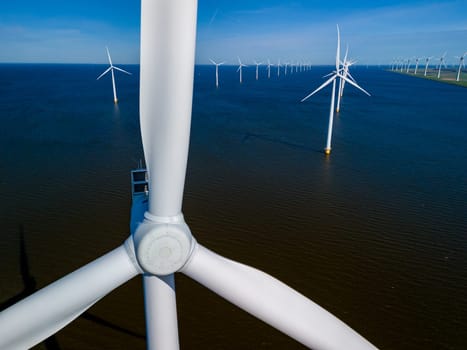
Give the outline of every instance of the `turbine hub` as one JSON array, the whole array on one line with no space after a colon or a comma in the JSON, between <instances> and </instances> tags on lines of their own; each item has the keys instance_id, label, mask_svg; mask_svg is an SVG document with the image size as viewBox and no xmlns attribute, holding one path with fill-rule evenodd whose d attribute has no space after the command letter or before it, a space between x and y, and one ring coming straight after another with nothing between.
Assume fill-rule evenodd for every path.
<instances>
[{"instance_id":1,"label":"turbine hub","mask_svg":"<svg viewBox=\"0 0 467 350\"><path fill-rule=\"evenodd\" d=\"M134 235L135 248L137 260L143 271L155 275L166 275L171 274L179 270L184 266L191 254L195 241L190 230L184 221L174 223L172 222L161 222L149 220L147 217L138 227Z\"/></svg>"}]
</instances>

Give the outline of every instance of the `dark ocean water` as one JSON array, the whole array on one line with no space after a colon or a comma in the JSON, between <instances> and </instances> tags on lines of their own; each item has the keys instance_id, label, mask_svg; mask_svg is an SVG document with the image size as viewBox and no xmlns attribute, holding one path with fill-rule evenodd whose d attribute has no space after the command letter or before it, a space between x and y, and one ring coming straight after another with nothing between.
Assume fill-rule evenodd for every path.
<instances>
[{"instance_id":1,"label":"dark ocean water","mask_svg":"<svg viewBox=\"0 0 467 350\"><path fill-rule=\"evenodd\" d=\"M342 319L382 349L467 349L467 89L370 68L357 67L351 71L358 83L372 94L370 98L347 85L339 116L334 119L333 152L327 159L324 155L331 89L320 92L303 104L298 101L319 85L331 67L314 67L311 71L278 77L274 69L269 81L263 68L259 81L254 81L254 67L244 71L244 83L240 86L234 67L220 67L220 89L214 87L214 67L196 68L191 144L184 204L184 215L198 241L221 254L259 268L283 280ZM113 104L110 77L95 81L106 66L80 65L0 65L0 307L36 288L40 288L119 245L127 237L130 205L129 172L143 156L139 132L138 109L138 66L124 66L133 76L117 74L118 107ZM226 302L182 275L176 276L181 344L182 349L300 349L304 347ZM145 349L143 301L140 277L110 294L40 349Z\"/></svg>"}]
</instances>

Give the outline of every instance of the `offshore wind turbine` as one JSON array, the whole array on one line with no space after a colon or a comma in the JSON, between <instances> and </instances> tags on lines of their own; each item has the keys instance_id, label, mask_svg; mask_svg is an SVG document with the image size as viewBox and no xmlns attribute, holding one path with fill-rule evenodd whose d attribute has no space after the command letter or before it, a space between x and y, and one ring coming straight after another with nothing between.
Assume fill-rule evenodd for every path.
<instances>
[{"instance_id":1,"label":"offshore wind turbine","mask_svg":"<svg viewBox=\"0 0 467 350\"><path fill-rule=\"evenodd\" d=\"M444 61L445 55L446 57L447 52L446 52L440 57L439 61L440 60L439 62L437 78L440 79L440 75L442 66L445 66L446 68L446 65Z\"/></svg>"},{"instance_id":2,"label":"offshore wind turbine","mask_svg":"<svg viewBox=\"0 0 467 350\"><path fill-rule=\"evenodd\" d=\"M278 61L277 68L277 75L279 78L280 74L280 67L282 66L280 62L280 58Z\"/></svg>"},{"instance_id":3,"label":"offshore wind turbine","mask_svg":"<svg viewBox=\"0 0 467 350\"><path fill-rule=\"evenodd\" d=\"M254 62L256 66L256 80L258 80L259 74L259 67L262 63L263 62L258 62L255 60Z\"/></svg>"},{"instance_id":4,"label":"offshore wind turbine","mask_svg":"<svg viewBox=\"0 0 467 350\"><path fill-rule=\"evenodd\" d=\"M243 64L240 59L238 56L239 66L237 70L238 73L239 71L239 80L241 84L242 82L242 67L247 67L247 65Z\"/></svg>"},{"instance_id":5,"label":"offshore wind turbine","mask_svg":"<svg viewBox=\"0 0 467 350\"><path fill-rule=\"evenodd\" d=\"M331 151L331 143L333 122L335 105L336 79L338 78L342 79L362 91L370 97L370 94L354 82L345 76L341 73L340 62L340 35L339 28L337 25L337 32L338 36L335 69L332 76L325 82L315 90L300 101L303 102L316 93L328 85L332 83L332 91L330 109L328 129L327 139L326 144L324 151L326 155L329 155Z\"/></svg>"},{"instance_id":6,"label":"offshore wind turbine","mask_svg":"<svg viewBox=\"0 0 467 350\"><path fill-rule=\"evenodd\" d=\"M419 64L419 58L417 58L419 57L415 58L416 65L415 66L414 75L418 74L417 73L418 68Z\"/></svg>"},{"instance_id":7,"label":"offshore wind turbine","mask_svg":"<svg viewBox=\"0 0 467 350\"><path fill-rule=\"evenodd\" d=\"M411 59L409 59L411 58L407 59L407 62L406 73L409 73L410 69L410 65Z\"/></svg>"},{"instance_id":8,"label":"offshore wind turbine","mask_svg":"<svg viewBox=\"0 0 467 350\"><path fill-rule=\"evenodd\" d=\"M454 56L459 59L459 63L458 70L457 74L456 81L459 81L460 79L460 74L462 69L465 65L464 63L464 59L467 54L467 52L466 52L461 56Z\"/></svg>"},{"instance_id":9,"label":"offshore wind turbine","mask_svg":"<svg viewBox=\"0 0 467 350\"><path fill-rule=\"evenodd\" d=\"M92 262L53 283L0 313L0 349L7 350L31 348L70 323L107 294L138 275L143 275L148 350L179 350L174 272L181 272L227 300L308 347L317 350L335 349L358 350L372 350L377 349L353 330L321 307L278 280L259 270L223 257L206 248L195 240L181 212L189 145L195 56L197 0L177 0L165 1L141 0L140 97L140 123L144 153L148 172L148 202L147 209L137 227L122 245ZM169 63L180 68L167 74Z\"/></svg>"},{"instance_id":10,"label":"offshore wind turbine","mask_svg":"<svg viewBox=\"0 0 467 350\"><path fill-rule=\"evenodd\" d=\"M433 56L429 56L431 57L427 57L425 60L425 64L424 75L425 76L427 75L427 71L429 63L429 62Z\"/></svg>"},{"instance_id":11,"label":"offshore wind turbine","mask_svg":"<svg viewBox=\"0 0 467 350\"><path fill-rule=\"evenodd\" d=\"M216 88L220 87L219 86L219 75L218 70L219 66L224 64L225 62L216 63L214 60L210 59L211 63L215 65L215 78Z\"/></svg>"},{"instance_id":12,"label":"offshore wind turbine","mask_svg":"<svg viewBox=\"0 0 467 350\"><path fill-rule=\"evenodd\" d=\"M270 78L271 72L271 67L272 65L269 59L268 60L267 67L268 75L268 79Z\"/></svg>"},{"instance_id":13,"label":"offshore wind turbine","mask_svg":"<svg viewBox=\"0 0 467 350\"><path fill-rule=\"evenodd\" d=\"M131 75L131 73L124 70L113 65L112 62L108 47L106 47L107 54L110 66L110 67L105 70L96 80L98 80L110 71L111 73L112 85L113 89L114 103L118 103L116 88L115 82L114 71L115 70Z\"/></svg>"}]
</instances>

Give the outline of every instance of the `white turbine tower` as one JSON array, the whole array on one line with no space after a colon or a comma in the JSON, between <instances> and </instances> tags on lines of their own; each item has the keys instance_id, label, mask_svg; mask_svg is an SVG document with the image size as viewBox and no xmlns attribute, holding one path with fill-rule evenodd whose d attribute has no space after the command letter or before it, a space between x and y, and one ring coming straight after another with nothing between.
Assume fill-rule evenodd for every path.
<instances>
[{"instance_id":1,"label":"white turbine tower","mask_svg":"<svg viewBox=\"0 0 467 350\"><path fill-rule=\"evenodd\" d=\"M445 55L446 57L447 52L446 52L440 57L439 61L440 60L439 62L437 78L440 79L441 70L442 66L446 67L446 65L444 61Z\"/></svg>"},{"instance_id":2,"label":"white turbine tower","mask_svg":"<svg viewBox=\"0 0 467 350\"><path fill-rule=\"evenodd\" d=\"M467 54L467 52L466 52L461 56L454 56L459 59L459 65L457 74L456 81L458 81L460 80L460 76L462 69L465 65L464 63L464 59Z\"/></svg>"},{"instance_id":3,"label":"white turbine tower","mask_svg":"<svg viewBox=\"0 0 467 350\"><path fill-rule=\"evenodd\" d=\"M333 121L335 104L336 80L338 78L342 79L362 91L369 96L371 95L351 80L343 75L342 75L340 67L340 37L339 28L337 25L337 30L338 38L337 42L336 65L335 63L336 70L332 72L333 74L328 80L311 93L302 99L301 102L303 102L326 86L332 83L332 90L329 121L327 139L326 146L324 150L326 155L329 155L331 151L331 144Z\"/></svg>"},{"instance_id":4,"label":"white turbine tower","mask_svg":"<svg viewBox=\"0 0 467 350\"><path fill-rule=\"evenodd\" d=\"M278 61L277 68L277 75L279 78L280 74L280 69L282 66L280 62L280 58Z\"/></svg>"},{"instance_id":5,"label":"white turbine tower","mask_svg":"<svg viewBox=\"0 0 467 350\"><path fill-rule=\"evenodd\" d=\"M431 57L427 57L425 60L425 64L424 75L425 76L427 75L427 71L429 64L429 62L433 56L429 56Z\"/></svg>"},{"instance_id":6,"label":"white turbine tower","mask_svg":"<svg viewBox=\"0 0 467 350\"><path fill-rule=\"evenodd\" d=\"M237 70L238 73L239 71L239 80L241 84L242 82L242 67L247 67L247 65L243 64L240 59L238 56L239 66Z\"/></svg>"},{"instance_id":7,"label":"white turbine tower","mask_svg":"<svg viewBox=\"0 0 467 350\"><path fill-rule=\"evenodd\" d=\"M419 62L420 58L416 57L418 58L415 58L416 65L415 66L414 75L416 75L418 70Z\"/></svg>"},{"instance_id":8,"label":"white turbine tower","mask_svg":"<svg viewBox=\"0 0 467 350\"><path fill-rule=\"evenodd\" d=\"M140 98L140 126L149 182L148 205L144 218L134 232L121 246L30 296L0 313L0 348L4 350L29 349L64 327L113 290L139 274L143 274L148 350L179 350L174 272L181 272L241 308L310 348L321 350L331 349L364 350L376 349L373 345L327 311L283 283L261 271L225 258L204 247L193 236L181 212L189 144L194 75L197 1L177 0L164 1L141 0ZM168 65L179 67L167 75Z\"/></svg>"},{"instance_id":9,"label":"white turbine tower","mask_svg":"<svg viewBox=\"0 0 467 350\"><path fill-rule=\"evenodd\" d=\"M254 62L256 66L256 80L258 80L259 74L259 67L262 63L263 62L258 62L255 60Z\"/></svg>"},{"instance_id":10,"label":"white turbine tower","mask_svg":"<svg viewBox=\"0 0 467 350\"><path fill-rule=\"evenodd\" d=\"M270 78L271 72L271 66L273 66L268 58L267 70L268 72L268 79Z\"/></svg>"},{"instance_id":11,"label":"white turbine tower","mask_svg":"<svg viewBox=\"0 0 467 350\"><path fill-rule=\"evenodd\" d=\"M118 103L116 88L115 82L114 71L115 70L131 75L132 74L124 70L113 65L112 62L110 54L108 49L106 46L106 49L110 66L110 67L103 72L96 80L98 80L110 71L111 73L112 82L114 99L114 103Z\"/></svg>"},{"instance_id":12,"label":"white turbine tower","mask_svg":"<svg viewBox=\"0 0 467 350\"><path fill-rule=\"evenodd\" d=\"M220 87L219 86L219 75L218 70L219 66L224 64L225 62L216 63L214 60L210 59L211 63L215 65L215 78L216 88Z\"/></svg>"},{"instance_id":13,"label":"white turbine tower","mask_svg":"<svg viewBox=\"0 0 467 350\"><path fill-rule=\"evenodd\" d=\"M342 67L340 71L343 77L347 78L348 77L355 83L356 83L355 79L352 76L349 71L349 67L357 62L355 61L350 61L347 59L348 55L348 45L346 51L344 58L344 60L342 63ZM346 80L345 80L341 78L339 80L338 95L336 109L336 113L339 113L340 109L341 99L342 99Z\"/></svg>"},{"instance_id":14,"label":"white turbine tower","mask_svg":"<svg viewBox=\"0 0 467 350\"><path fill-rule=\"evenodd\" d=\"M287 68L289 64L289 62L285 62L284 65L284 74L286 77L287 73Z\"/></svg>"},{"instance_id":15,"label":"white turbine tower","mask_svg":"<svg viewBox=\"0 0 467 350\"><path fill-rule=\"evenodd\" d=\"M406 73L409 73L410 69L410 65L411 59L409 59L411 58L407 59L407 62Z\"/></svg>"}]
</instances>

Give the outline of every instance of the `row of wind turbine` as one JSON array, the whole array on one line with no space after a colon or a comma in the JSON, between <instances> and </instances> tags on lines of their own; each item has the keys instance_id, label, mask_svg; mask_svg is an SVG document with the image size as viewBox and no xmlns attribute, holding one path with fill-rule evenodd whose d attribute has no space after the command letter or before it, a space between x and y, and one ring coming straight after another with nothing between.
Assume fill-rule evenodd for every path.
<instances>
[{"instance_id":1,"label":"row of wind turbine","mask_svg":"<svg viewBox=\"0 0 467 350\"><path fill-rule=\"evenodd\" d=\"M307 64L300 62L293 64L287 62L282 65L279 60L276 65L272 64L268 58L266 67L268 80L271 76L271 67L276 66L277 68L277 76L280 77L281 67L284 67L284 75L287 75L289 66L291 75L295 68L297 72L307 71L311 69L311 64ZM210 62L215 66L215 79L216 87L219 87L219 66L225 64L225 61L218 63L210 58ZM239 82L243 84L243 67L247 68L248 66L241 61L240 57L237 57L239 64L237 69L237 73L239 73ZM253 62L255 66L255 79L259 81L259 67L264 64L255 60Z\"/></svg>"},{"instance_id":2,"label":"row of wind turbine","mask_svg":"<svg viewBox=\"0 0 467 350\"><path fill-rule=\"evenodd\" d=\"M391 71L398 71L403 72L410 73L410 64L411 60L410 58L406 60L400 58L398 59L394 59L391 66ZM436 75L437 79L441 79L441 74L442 68L447 68L445 60L447 53L448 52L444 52L438 59L438 63L435 68L437 72ZM455 81L460 81L460 78L462 70L465 66L464 59L467 54L465 51L462 56L453 56L459 60L456 77ZM423 74L426 78L429 66L429 63L433 56L427 56L425 59L425 65ZM419 65L419 61L423 58L419 57L415 57L415 68L413 72L414 75L417 75Z\"/></svg>"}]
</instances>

